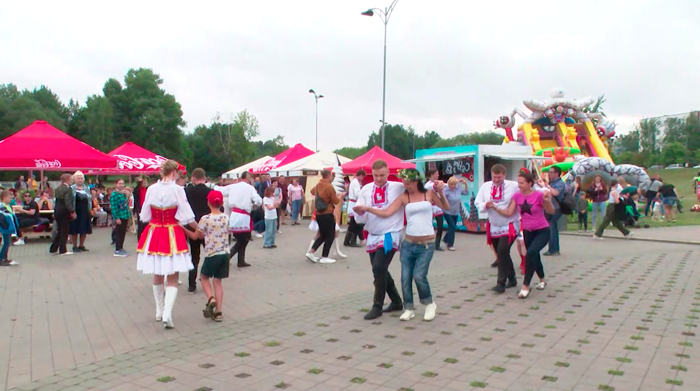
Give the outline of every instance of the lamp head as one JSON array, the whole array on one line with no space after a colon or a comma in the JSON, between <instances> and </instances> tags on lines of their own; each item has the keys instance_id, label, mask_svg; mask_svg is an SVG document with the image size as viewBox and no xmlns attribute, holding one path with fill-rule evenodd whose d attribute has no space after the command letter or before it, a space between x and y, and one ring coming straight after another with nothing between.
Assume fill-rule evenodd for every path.
<instances>
[{"instance_id":1,"label":"lamp head","mask_svg":"<svg viewBox=\"0 0 700 391\"><path fill-rule=\"evenodd\" d=\"M324 98L324 95L319 95L318 98Z\"/></svg>"},{"instance_id":2,"label":"lamp head","mask_svg":"<svg viewBox=\"0 0 700 391\"><path fill-rule=\"evenodd\" d=\"M315 92L312 88L311 90L310 88L309 93L314 93L315 95Z\"/></svg>"},{"instance_id":3,"label":"lamp head","mask_svg":"<svg viewBox=\"0 0 700 391\"><path fill-rule=\"evenodd\" d=\"M371 16L370 17L374 15L374 11L370 9L366 11L361 13L361 15L367 16Z\"/></svg>"}]
</instances>

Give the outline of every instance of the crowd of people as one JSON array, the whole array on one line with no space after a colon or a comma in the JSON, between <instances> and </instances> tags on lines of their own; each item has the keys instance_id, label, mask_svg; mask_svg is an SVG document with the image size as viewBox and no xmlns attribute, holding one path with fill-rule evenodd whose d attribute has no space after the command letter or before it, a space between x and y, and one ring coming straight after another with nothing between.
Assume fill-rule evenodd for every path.
<instances>
[{"instance_id":1,"label":"crowd of people","mask_svg":"<svg viewBox=\"0 0 700 391\"><path fill-rule=\"evenodd\" d=\"M21 236L20 228L48 224L39 211L52 210L54 235L49 253L65 255L89 251L85 241L95 225L112 226L116 257L127 257L124 242L130 227L137 235L137 270L152 277L157 320L167 328L174 328L173 311L180 284L179 273L188 273L188 293L196 293L198 280L207 298L203 312L206 318L222 322L223 287L220 280L227 278L234 257L238 268L250 267L245 250L255 235L263 238L263 249L276 249L276 237L288 214L292 225L300 225L306 192L295 178L289 184L283 176L272 181L268 174L254 177L246 171L237 179L226 179L214 186L200 167L192 171L190 184L177 162L167 161L161 167L161 179L149 186L147 178L140 177L132 190L119 178L112 189L105 189L98 183L86 182L83 173L63 174L56 189L43 188L36 200L30 189L33 184L17 181L21 198L16 200L12 191L0 191L0 229L3 241L0 257L3 266L18 265L7 256L13 235ZM311 262L329 264L346 257L339 249L342 206L347 201L348 228L343 243L347 247L365 247L371 264L374 282L373 304L364 319L375 319L386 312L401 311L400 320L407 321L417 316L412 291L415 283L420 303L426 307L422 318L428 322L436 317L437 307L428 280L429 269L435 251L441 251L442 243L450 251L455 251L455 232L463 195L469 191L466 180L453 176L443 183L437 170L427 170L425 181L416 169L408 169L398 172L399 181L390 181L387 163L378 159L372 166L372 182L366 183L367 174L361 169L342 190L333 186L333 171L323 169L319 183L308 190L313 197L311 229L316 232L305 257ZM516 242L521 256L520 270L524 278L517 298L527 299L534 274L538 276L537 291L547 287L541 255L560 256L558 225L569 190L561 179L561 171L555 166L542 179L523 168L515 181L506 179L506 167L496 163L490 170L490 179L479 188L474 203L476 208L487 215L486 242L494 250L498 272L493 292L502 293L518 284L510 249ZM599 222L594 237L601 238L604 229L611 223L629 237L624 221L630 205L636 210L637 189L619 178L608 187L599 176L586 190L578 179L573 189L580 224L587 230L588 199L593 202L593 226ZM672 217L672 207L678 205L674 188L656 176L647 194L647 212L659 198ZM400 252L401 274L399 291L388 268L396 252ZM443 219L448 227L443 238ZM69 237L73 246L72 251L67 248ZM383 306L387 295L391 303ZM335 256L330 256L335 244Z\"/></svg>"}]
</instances>

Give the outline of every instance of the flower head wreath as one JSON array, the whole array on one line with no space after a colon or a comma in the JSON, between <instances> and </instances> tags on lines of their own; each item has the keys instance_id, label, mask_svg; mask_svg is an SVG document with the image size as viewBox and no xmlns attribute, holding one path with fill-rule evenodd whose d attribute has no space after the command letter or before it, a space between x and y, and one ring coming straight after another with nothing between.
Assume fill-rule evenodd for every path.
<instances>
[{"instance_id":1,"label":"flower head wreath","mask_svg":"<svg viewBox=\"0 0 700 391\"><path fill-rule=\"evenodd\" d=\"M524 167L519 170L519 173L529 174L531 173L530 170Z\"/></svg>"},{"instance_id":2,"label":"flower head wreath","mask_svg":"<svg viewBox=\"0 0 700 391\"><path fill-rule=\"evenodd\" d=\"M403 169L399 171L397 176L402 179L410 181L417 181L421 180L421 178L420 174L417 170L413 170Z\"/></svg>"}]
</instances>

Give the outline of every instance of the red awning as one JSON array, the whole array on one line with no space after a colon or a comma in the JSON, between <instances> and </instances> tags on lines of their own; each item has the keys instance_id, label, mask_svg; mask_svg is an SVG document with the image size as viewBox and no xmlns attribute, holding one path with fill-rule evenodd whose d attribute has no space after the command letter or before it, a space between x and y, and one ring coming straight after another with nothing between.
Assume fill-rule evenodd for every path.
<instances>
[{"instance_id":1,"label":"red awning","mask_svg":"<svg viewBox=\"0 0 700 391\"><path fill-rule=\"evenodd\" d=\"M344 175L350 175L354 174L361 169L371 176L372 164L377 160L384 160L388 166L390 174L397 174L400 169L415 168L415 164L403 162L402 160L386 152L379 147L375 146L364 154L348 163L341 165Z\"/></svg>"},{"instance_id":2,"label":"red awning","mask_svg":"<svg viewBox=\"0 0 700 391\"><path fill-rule=\"evenodd\" d=\"M117 159L117 168L113 170L96 170L86 173L89 175L155 175L159 174L161 165L168 160L168 159L152 152L132 142L127 142L107 154Z\"/></svg>"},{"instance_id":3,"label":"red awning","mask_svg":"<svg viewBox=\"0 0 700 391\"><path fill-rule=\"evenodd\" d=\"M296 145L266 161L264 163L249 170L252 174L264 174L274 169L294 162L298 160L314 154L314 152L300 144L296 144Z\"/></svg>"},{"instance_id":4,"label":"red awning","mask_svg":"<svg viewBox=\"0 0 700 391\"><path fill-rule=\"evenodd\" d=\"M109 169L117 167L115 158L107 155L85 143L72 137L44 121L35 121L33 124L0 141L0 170L30 170L63 171L83 169Z\"/></svg>"}]
</instances>

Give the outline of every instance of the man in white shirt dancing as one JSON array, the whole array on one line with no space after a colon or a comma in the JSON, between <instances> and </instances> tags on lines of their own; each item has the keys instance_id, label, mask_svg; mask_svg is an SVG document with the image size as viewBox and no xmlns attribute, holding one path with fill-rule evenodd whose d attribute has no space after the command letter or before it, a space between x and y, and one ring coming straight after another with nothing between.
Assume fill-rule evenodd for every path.
<instances>
[{"instance_id":1,"label":"man in white shirt dancing","mask_svg":"<svg viewBox=\"0 0 700 391\"><path fill-rule=\"evenodd\" d=\"M510 204L512 197L518 190L517 182L505 180L506 170L502 164L496 164L491 169L492 181L486 182L480 188L474 203L478 210L488 213L487 232L487 243L493 247L497 255L498 269L497 285L492 290L502 294L506 289L517 285L515 272L510 253L511 248L520 231L520 215L516 213L509 217L502 216L492 208L507 209Z\"/></svg>"},{"instance_id":2,"label":"man in white shirt dancing","mask_svg":"<svg viewBox=\"0 0 700 391\"><path fill-rule=\"evenodd\" d=\"M381 316L384 312L403 311L403 303L388 269L394 255L399 249L404 222L402 213L396 213L390 217L383 218L367 213L358 211L354 214L356 221L361 224L365 224L365 230L369 233L366 242L366 249L369 254L373 272L375 289L372 309L364 317L367 321ZM402 183L394 182L388 182L388 164L382 160L376 160L372 166L372 174L374 182L363 187L355 204L381 209L385 209L405 191ZM384 310L382 307L387 294L392 301Z\"/></svg>"},{"instance_id":3,"label":"man in white shirt dancing","mask_svg":"<svg viewBox=\"0 0 700 391\"><path fill-rule=\"evenodd\" d=\"M363 170L358 170L350 184L348 193L349 203L347 213L349 220L349 224L344 241L344 246L355 247L361 247L357 243L358 237L362 238L363 225L356 222L353 209L360 194L366 176L366 172Z\"/></svg>"},{"instance_id":4,"label":"man in white shirt dancing","mask_svg":"<svg viewBox=\"0 0 700 391\"><path fill-rule=\"evenodd\" d=\"M231 208L231 214L229 220L229 230L237 241L231 249L230 260L238 253L238 261L237 265L239 268L252 266L245 262L245 250L251 238L251 233L253 230L253 222L250 214L253 207L262 205L262 200L253 186L248 182L249 172L243 172L240 177L241 181L235 184L227 186L229 204Z\"/></svg>"}]
</instances>

